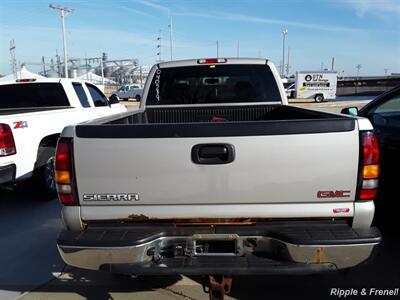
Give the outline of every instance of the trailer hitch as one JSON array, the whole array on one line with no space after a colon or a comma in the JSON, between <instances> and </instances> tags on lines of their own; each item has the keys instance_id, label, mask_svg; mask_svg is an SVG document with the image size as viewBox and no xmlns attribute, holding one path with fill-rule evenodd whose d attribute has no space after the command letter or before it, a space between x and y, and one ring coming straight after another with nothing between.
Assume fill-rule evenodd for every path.
<instances>
[{"instance_id":1,"label":"trailer hitch","mask_svg":"<svg viewBox=\"0 0 400 300\"><path fill-rule=\"evenodd\" d=\"M209 294L209 299L212 300L222 300L224 299L224 295L230 293L232 284L232 277L228 275L210 275L208 276L203 276L202 279L202 283L204 292Z\"/></svg>"}]
</instances>

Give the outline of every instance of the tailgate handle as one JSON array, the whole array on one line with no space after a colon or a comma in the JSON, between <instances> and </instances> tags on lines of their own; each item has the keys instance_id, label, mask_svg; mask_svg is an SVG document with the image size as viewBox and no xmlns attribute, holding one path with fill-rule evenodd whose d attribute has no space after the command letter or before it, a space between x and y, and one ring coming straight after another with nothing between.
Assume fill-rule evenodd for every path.
<instances>
[{"instance_id":1,"label":"tailgate handle","mask_svg":"<svg viewBox=\"0 0 400 300\"><path fill-rule=\"evenodd\" d=\"M197 164L226 164L232 162L234 159L235 153L233 145L229 144L200 144L193 146L191 154L192 161Z\"/></svg>"}]
</instances>

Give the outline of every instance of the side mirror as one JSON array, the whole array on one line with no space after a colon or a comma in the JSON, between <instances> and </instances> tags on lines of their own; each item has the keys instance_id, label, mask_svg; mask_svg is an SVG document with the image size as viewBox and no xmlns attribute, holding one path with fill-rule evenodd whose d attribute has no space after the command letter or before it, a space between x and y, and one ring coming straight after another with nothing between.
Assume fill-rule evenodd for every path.
<instances>
[{"instance_id":1,"label":"side mirror","mask_svg":"<svg viewBox=\"0 0 400 300\"><path fill-rule=\"evenodd\" d=\"M356 107L347 107L349 108L345 108L340 111L342 112L340 113L349 115L354 116L358 116L358 108Z\"/></svg>"},{"instance_id":2,"label":"side mirror","mask_svg":"<svg viewBox=\"0 0 400 300\"><path fill-rule=\"evenodd\" d=\"M120 98L115 94L114 94L110 96L109 99L109 103L110 105L114 104L118 104L120 102Z\"/></svg>"}]
</instances>

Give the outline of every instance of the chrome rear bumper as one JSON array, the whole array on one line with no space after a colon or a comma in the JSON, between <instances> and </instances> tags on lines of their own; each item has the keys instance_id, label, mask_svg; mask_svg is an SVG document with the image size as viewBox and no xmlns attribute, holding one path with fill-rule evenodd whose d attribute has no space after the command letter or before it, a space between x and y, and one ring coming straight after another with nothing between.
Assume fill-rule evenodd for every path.
<instances>
[{"instance_id":1,"label":"chrome rear bumper","mask_svg":"<svg viewBox=\"0 0 400 300\"><path fill-rule=\"evenodd\" d=\"M281 232L287 231L292 234L283 234L279 237L271 231L270 236L245 234L239 232L235 233L191 233L190 228L186 228L182 231L175 231L176 235L168 235L168 230L164 230L164 234L160 234L157 228L146 227L150 235L141 235L137 241L128 238L121 243L121 236L129 236L129 228L109 229L99 228L83 234L86 238L67 241L71 236L71 231L60 235L58 242L58 249L63 259L68 265L93 270L105 270L121 273L148 274L227 274L273 274L278 273L297 274L312 273L353 267L369 259L379 243L381 239L379 231L372 228L370 232L356 232L353 239L349 239L349 232L345 233L344 227L331 228L329 231L320 226L309 228L309 232L294 227L290 230L286 225ZM213 244L218 245L219 241L232 241L232 244L222 245L230 250L212 250ZM301 238L304 234L314 236L314 239ZM104 238L108 235L108 239L97 239L101 234ZM235 230L233 228L225 228L221 231ZM250 231L250 227L243 231Z\"/></svg>"}]
</instances>

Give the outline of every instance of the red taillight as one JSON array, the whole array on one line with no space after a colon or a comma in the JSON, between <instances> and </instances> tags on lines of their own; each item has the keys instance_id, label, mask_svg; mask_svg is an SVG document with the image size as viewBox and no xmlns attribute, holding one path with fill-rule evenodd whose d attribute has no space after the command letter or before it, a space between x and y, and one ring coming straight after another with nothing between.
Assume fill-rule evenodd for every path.
<instances>
[{"instance_id":1,"label":"red taillight","mask_svg":"<svg viewBox=\"0 0 400 300\"><path fill-rule=\"evenodd\" d=\"M0 156L7 156L11 155L16 154L16 149L15 142L13 136L12 130L8 124L0 124Z\"/></svg>"},{"instance_id":2,"label":"red taillight","mask_svg":"<svg viewBox=\"0 0 400 300\"><path fill-rule=\"evenodd\" d=\"M362 134L361 141L362 153L361 151L362 158L362 162L360 170L360 183L358 199L363 200L372 200L376 198L379 179L379 149L378 138L371 132L366 132Z\"/></svg>"},{"instance_id":3,"label":"red taillight","mask_svg":"<svg viewBox=\"0 0 400 300\"><path fill-rule=\"evenodd\" d=\"M360 192L360 197L358 197L362 200L366 200L375 199L377 195L377 189L362 189Z\"/></svg>"},{"instance_id":4,"label":"red taillight","mask_svg":"<svg viewBox=\"0 0 400 300\"><path fill-rule=\"evenodd\" d=\"M205 59L198 59L197 62L199 64L211 64L222 63L226 63L227 61L227 59L223 58L209 58Z\"/></svg>"},{"instance_id":5,"label":"red taillight","mask_svg":"<svg viewBox=\"0 0 400 300\"><path fill-rule=\"evenodd\" d=\"M58 193L58 197L61 204L66 205L75 205L76 203L74 198L73 195L69 194L62 194Z\"/></svg>"},{"instance_id":6,"label":"red taillight","mask_svg":"<svg viewBox=\"0 0 400 300\"><path fill-rule=\"evenodd\" d=\"M362 141L363 139L363 159L364 165L370 165L379 164L379 149L378 140L376 136L372 134L368 134L364 136L363 135Z\"/></svg>"},{"instance_id":7,"label":"red taillight","mask_svg":"<svg viewBox=\"0 0 400 300\"><path fill-rule=\"evenodd\" d=\"M72 143L72 139L68 138L61 138L58 142L56 151L55 170L55 179L58 195L60 202L64 205L77 205L77 194L74 175L73 168Z\"/></svg>"},{"instance_id":8,"label":"red taillight","mask_svg":"<svg viewBox=\"0 0 400 300\"><path fill-rule=\"evenodd\" d=\"M69 171L71 167L71 165L70 152L71 152L69 140L60 139L60 141L58 142L56 154L55 169L61 171Z\"/></svg>"},{"instance_id":9,"label":"red taillight","mask_svg":"<svg viewBox=\"0 0 400 300\"><path fill-rule=\"evenodd\" d=\"M29 82L33 82L37 80L34 78L30 78L32 79L17 79L16 82L22 83Z\"/></svg>"}]
</instances>

